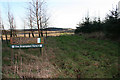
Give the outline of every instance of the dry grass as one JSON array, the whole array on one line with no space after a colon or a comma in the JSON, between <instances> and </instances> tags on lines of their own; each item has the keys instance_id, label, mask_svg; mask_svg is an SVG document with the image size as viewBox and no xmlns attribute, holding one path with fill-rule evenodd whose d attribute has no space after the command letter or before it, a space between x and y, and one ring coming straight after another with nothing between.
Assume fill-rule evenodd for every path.
<instances>
[{"instance_id":1,"label":"dry grass","mask_svg":"<svg viewBox=\"0 0 120 80\"><path fill-rule=\"evenodd\" d=\"M101 39L105 39L105 34L102 32L93 32L95 33L91 33L87 34L89 33L83 34L81 35L85 36L85 38L92 38Z\"/></svg>"},{"instance_id":2,"label":"dry grass","mask_svg":"<svg viewBox=\"0 0 120 80\"><path fill-rule=\"evenodd\" d=\"M45 52L44 50L44 56L35 56L31 54L26 53L22 50L20 48L18 54L14 54L15 56L15 63L11 65L7 66L9 65L3 65L3 76L5 76L7 78L56 78L57 76L57 71L54 65L49 62L49 57ZM4 57L3 60L11 60L10 58L6 57Z\"/></svg>"},{"instance_id":3,"label":"dry grass","mask_svg":"<svg viewBox=\"0 0 120 80\"><path fill-rule=\"evenodd\" d=\"M59 36L65 34L69 34L67 35L75 34L73 33L68 32L66 33L63 31L47 31L47 36ZM24 31L22 31L17 33L17 37L24 37L24 33L23 35ZM26 33L25 36L28 37L29 37L29 32L30 33L32 32L29 31L24 32ZM39 36L37 31L35 31L34 34L35 37L38 37ZM43 32L43 36L46 36L46 32L44 30ZM6 39L5 35L2 35L4 41L5 39L6 41ZM9 41L10 39L10 35L7 35L8 39ZM32 34L30 34L31 38L32 36ZM0 37L0 39L1 39L1 38Z\"/></svg>"}]
</instances>

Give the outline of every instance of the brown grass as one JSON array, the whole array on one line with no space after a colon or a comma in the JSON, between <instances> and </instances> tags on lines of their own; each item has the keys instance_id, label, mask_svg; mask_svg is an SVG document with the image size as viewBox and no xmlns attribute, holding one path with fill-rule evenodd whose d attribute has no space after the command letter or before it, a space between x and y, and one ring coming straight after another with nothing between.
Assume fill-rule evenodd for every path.
<instances>
[{"instance_id":1,"label":"brown grass","mask_svg":"<svg viewBox=\"0 0 120 80\"><path fill-rule=\"evenodd\" d=\"M35 55L25 53L23 50L19 49L19 50L18 54L14 54L15 56L15 64L9 65L11 66L5 65L3 65L3 76L5 76L7 78L16 78L18 76L20 78L57 78L57 76L56 76L58 72L57 71L54 65L49 62L49 57L45 52L44 50L44 55L42 56L33 56ZM2 59L6 60L10 60L10 58L5 57ZM17 61L18 59L18 63Z\"/></svg>"},{"instance_id":2,"label":"brown grass","mask_svg":"<svg viewBox=\"0 0 120 80\"><path fill-rule=\"evenodd\" d=\"M103 32L93 32L95 33L91 33L87 34L88 33L84 34L80 34L86 37L84 38L91 38L104 39L105 37L105 36Z\"/></svg>"}]
</instances>

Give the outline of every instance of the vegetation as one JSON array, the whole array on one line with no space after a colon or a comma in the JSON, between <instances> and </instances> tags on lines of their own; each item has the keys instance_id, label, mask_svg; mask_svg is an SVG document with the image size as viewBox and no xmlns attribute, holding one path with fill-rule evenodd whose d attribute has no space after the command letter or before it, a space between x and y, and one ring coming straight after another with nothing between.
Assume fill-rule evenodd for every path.
<instances>
[{"instance_id":1,"label":"vegetation","mask_svg":"<svg viewBox=\"0 0 120 80\"><path fill-rule=\"evenodd\" d=\"M120 25L119 27L120 23L120 18L118 18L119 16L117 15L119 15L117 7L116 9L114 9L109 13L111 14L107 16L103 26L104 27L104 31L107 37L114 38L120 38L119 33L120 35Z\"/></svg>"},{"instance_id":2,"label":"vegetation","mask_svg":"<svg viewBox=\"0 0 120 80\"><path fill-rule=\"evenodd\" d=\"M64 78L68 77L67 78L71 77L76 78L76 77L79 78L113 78L118 77L118 48L120 48L117 44L118 44L117 42L113 42L108 40L101 40L90 38L87 39L83 36L62 36L58 37L50 37L48 38L46 46L48 47L46 48L52 50L49 52L48 53L51 58L51 60L52 64L58 67L58 71L60 71L59 76L60 77ZM54 59L53 57L53 53L55 57Z\"/></svg>"},{"instance_id":3,"label":"vegetation","mask_svg":"<svg viewBox=\"0 0 120 80\"><path fill-rule=\"evenodd\" d=\"M120 25L119 27L120 23L120 18L118 18L119 16L117 15L119 15L118 11L117 7L115 10L114 8L111 12L110 10L110 14L107 15L104 21L100 21L100 18L98 18L97 22L96 19L92 21L91 22L89 17L85 17L85 21L83 21L83 23L78 24L78 26L76 30L75 31L76 34L81 33L79 32L86 33L99 32L103 32L106 36L107 37L114 39L117 38L115 39L119 39L120 38L119 33L120 35Z\"/></svg>"},{"instance_id":4,"label":"vegetation","mask_svg":"<svg viewBox=\"0 0 120 80\"><path fill-rule=\"evenodd\" d=\"M90 21L89 15L88 17L85 17L85 21L82 22L84 23L80 23L78 24L79 28L78 26L77 29L75 31L76 34L81 32L84 33L98 32L102 31L102 22L101 22L99 17L97 21L95 17L94 21Z\"/></svg>"},{"instance_id":5,"label":"vegetation","mask_svg":"<svg viewBox=\"0 0 120 80\"><path fill-rule=\"evenodd\" d=\"M40 49L39 48L27 49L13 49L14 56L15 61L13 62L16 64L11 64L11 52L10 45L4 44L3 45L3 50L2 54L3 60L3 77L6 78L31 78L56 78L116 78L118 77L120 73L118 71L118 58L119 54L118 53L118 49L120 49L117 42L115 42L108 40L101 40L90 38L86 38L85 36L69 35L62 35L64 36L54 37L48 37L46 43L45 42L43 49L44 55L42 58L39 52ZM45 75L50 75L47 77L43 75ZM39 66L37 69L37 65ZM44 71L42 72L42 70L46 70ZM22 68L21 67L22 64Z\"/></svg>"},{"instance_id":6,"label":"vegetation","mask_svg":"<svg viewBox=\"0 0 120 80\"><path fill-rule=\"evenodd\" d=\"M49 62L47 58L46 60L45 51L44 49L44 56L41 56L40 49L41 48L37 48L21 49L11 49L9 44L8 46L5 41L4 43L3 41L2 56L2 77L5 78L47 78L51 77L52 78L55 72L57 75L57 73L54 68L54 66L52 66Z\"/></svg>"},{"instance_id":7,"label":"vegetation","mask_svg":"<svg viewBox=\"0 0 120 80\"><path fill-rule=\"evenodd\" d=\"M3 31L6 38L6 42L1 38L3 40L2 51L2 59L3 57L2 64L2 72L3 78L117 78L120 76L119 67L118 58L120 55L118 52L120 48L120 46L118 42L112 41L105 38L119 39L120 38L119 33L120 35L120 18L118 18L118 10L117 8L110 11L110 14L106 17L104 21L101 21L100 18L96 18L92 21L91 21L89 16L85 17L85 21L81 23L79 23L77 28L75 31L76 34L83 33L82 35L69 35L73 33L71 33L65 32L67 33L61 33L55 32L57 33L52 35L57 36L58 37L48 37L44 39L45 41L44 47L42 48L44 55L40 55L40 48L22 49L11 49L10 46L7 35L11 35L9 37L19 37L17 36L16 36L16 32L14 30L16 27L14 19L14 17L10 11L8 11L8 15L10 30L9 34L4 28L3 22L2 24L0 19L0 27L3 28ZM47 18L45 12L43 11L44 7L41 7L46 3L37 0L33 0L29 5L29 16L28 18L31 29L33 29L33 26L36 25L38 29L38 33L39 37L41 36L45 37L44 36L45 31L47 36L47 29L43 32L44 31L39 29L43 29L47 27L48 21L49 18ZM32 36L35 37L35 36L32 30ZM30 38L30 34L29 32L29 36ZM88 33L90 34L85 34ZM25 33L24 36L25 38Z\"/></svg>"},{"instance_id":8,"label":"vegetation","mask_svg":"<svg viewBox=\"0 0 120 80\"><path fill-rule=\"evenodd\" d=\"M36 26L37 26L38 31L39 35L40 38L40 36L43 37L43 33L42 29L47 28L48 23L48 19L49 19L46 14L46 9L45 8L46 4L45 0L32 0L32 2L29 2L29 8L28 9L29 13L28 11L29 15L28 20L30 28L33 29L35 25ZM32 34L33 36L33 31Z\"/></svg>"}]
</instances>

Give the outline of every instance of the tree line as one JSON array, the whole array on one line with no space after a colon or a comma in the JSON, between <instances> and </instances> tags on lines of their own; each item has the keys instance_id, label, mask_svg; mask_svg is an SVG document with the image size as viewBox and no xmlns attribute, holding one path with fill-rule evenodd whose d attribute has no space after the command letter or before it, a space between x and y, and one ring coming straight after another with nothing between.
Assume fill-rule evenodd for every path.
<instances>
[{"instance_id":1,"label":"tree line","mask_svg":"<svg viewBox=\"0 0 120 80\"><path fill-rule=\"evenodd\" d=\"M100 32L103 32L104 33L106 37L114 39L119 39L120 38L119 33L120 35L120 15L119 17L120 13L119 11L118 13L118 10L117 5L115 9L114 7L111 11L110 9L110 13L106 15L108 16L105 17L105 21L104 19L102 22L100 18L95 18L94 20L90 20L90 17L88 16L86 16L84 21L81 23L77 24L78 27L77 28L75 31L75 34L84 33Z\"/></svg>"}]
</instances>

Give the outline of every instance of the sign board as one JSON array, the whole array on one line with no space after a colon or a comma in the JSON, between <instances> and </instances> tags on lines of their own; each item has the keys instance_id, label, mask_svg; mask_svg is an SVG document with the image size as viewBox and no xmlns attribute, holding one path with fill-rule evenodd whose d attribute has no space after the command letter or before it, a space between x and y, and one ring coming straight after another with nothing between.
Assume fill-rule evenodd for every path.
<instances>
[{"instance_id":1,"label":"sign board","mask_svg":"<svg viewBox=\"0 0 120 80\"><path fill-rule=\"evenodd\" d=\"M43 44L28 44L24 45L11 45L11 48L38 48L43 47Z\"/></svg>"},{"instance_id":2,"label":"sign board","mask_svg":"<svg viewBox=\"0 0 120 80\"><path fill-rule=\"evenodd\" d=\"M43 37L39 38L33 38L21 37L11 37L10 39L10 43L13 44L18 44L16 45L21 44L43 44L44 40L43 42Z\"/></svg>"},{"instance_id":3,"label":"sign board","mask_svg":"<svg viewBox=\"0 0 120 80\"><path fill-rule=\"evenodd\" d=\"M10 38L11 48L36 48L43 47L43 43L44 43L43 37L39 38L34 38L20 37L12 37Z\"/></svg>"}]
</instances>

